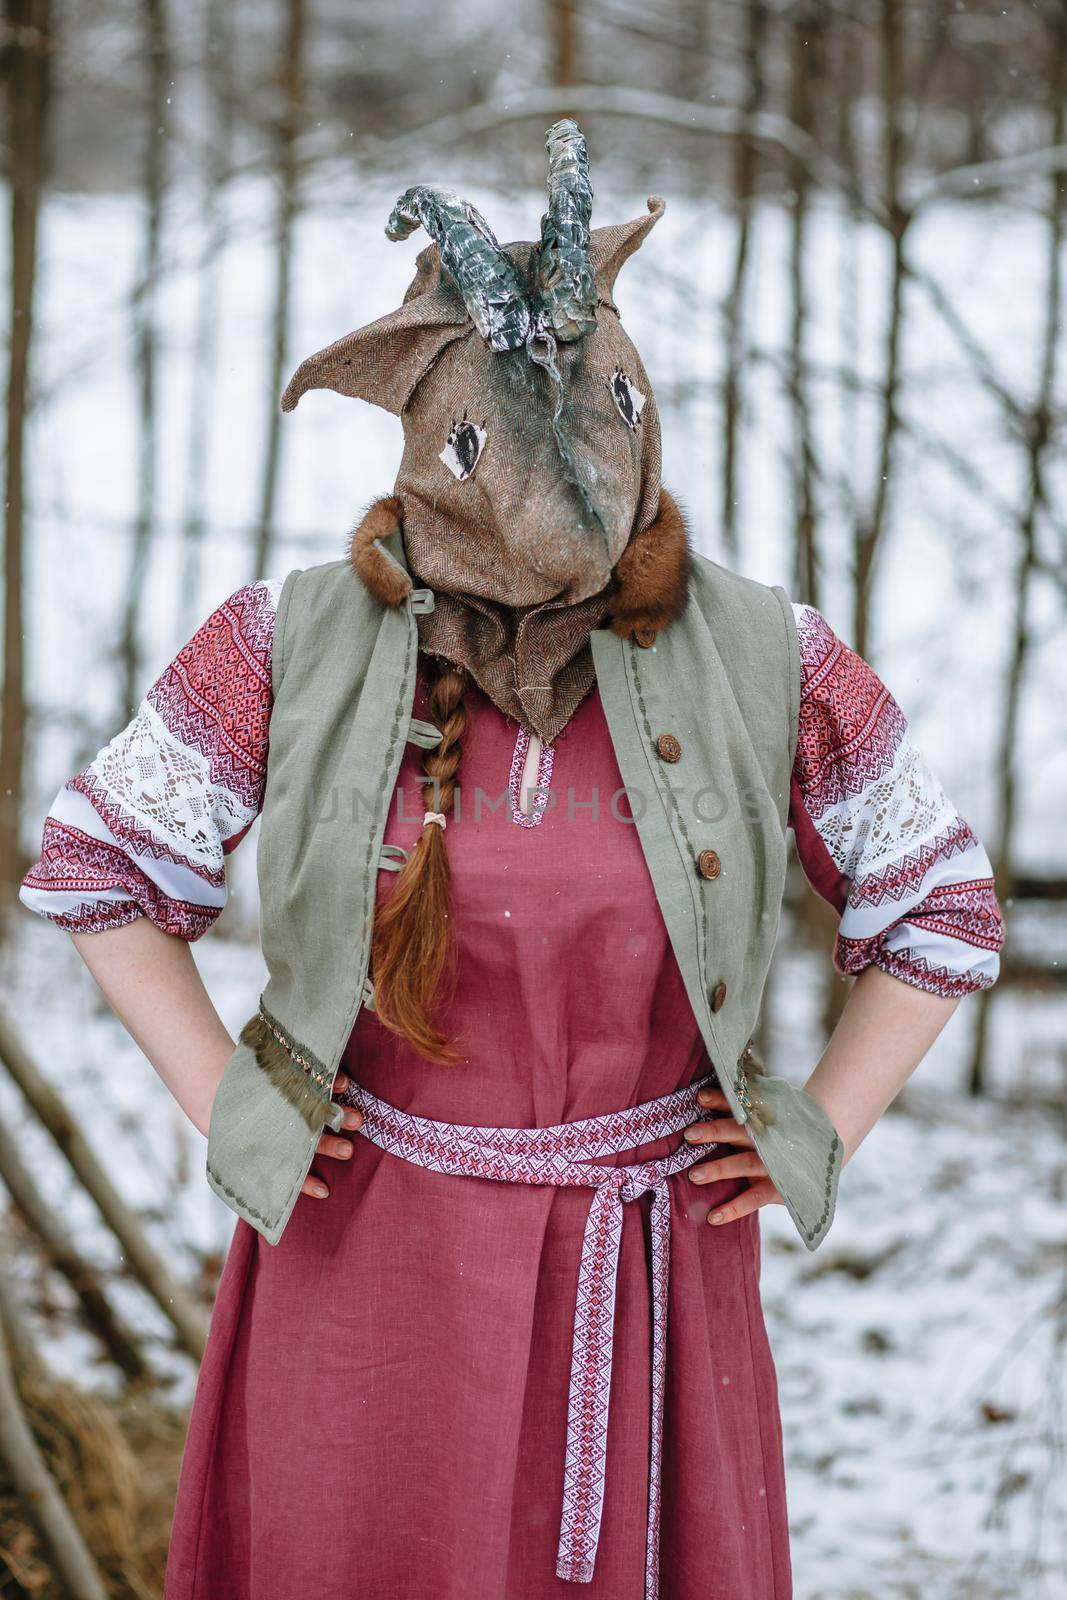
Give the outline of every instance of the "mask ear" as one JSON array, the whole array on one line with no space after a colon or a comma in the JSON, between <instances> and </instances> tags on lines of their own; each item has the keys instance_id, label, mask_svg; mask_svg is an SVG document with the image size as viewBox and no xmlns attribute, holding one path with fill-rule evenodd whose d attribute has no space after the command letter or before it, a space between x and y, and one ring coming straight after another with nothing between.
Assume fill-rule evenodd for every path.
<instances>
[{"instance_id":1,"label":"mask ear","mask_svg":"<svg viewBox=\"0 0 1067 1600\"><path fill-rule=\"evenodd\" d=\"M617 274L624 263L639 247L665 210L665 201L656 195L647 200L648 214L625 223L608 226L593 230L590 237L589 256L599 298L613 307L612 295Z\"/></svg>"},{"instance_id":2,"label":"mask ear","mask_svg":"<svg viewBox=\"0 0 1067 1600\"><path fill-rule=\"evenodd\" d=\"M404 295L404 304L424 294L440 290L442 286L439 249L436 244L431 243L423 248L416 257L416 275ZM445 290L453 288L446 277L443 284ZM457 296L457 301L462 304L461 297Z\"/></svg>"},{"instance_id":3,"label":"mask ear","mask_svg":"<svg viewBox=\"0 0 1067 1600\"><path fill-rule=\"evenodd\" d=\"M346 396L363 399L399 416L420 378L447 344L475 330L460 296L444 283L422 292L420 277L430 282L432 263L424 264L425 250L418 259L419 272L404 304L393 312L348 335L305 360L295 372L281 398L282 411L292 411L308 389L329 389Z\"/></svg>"}]
</instances>

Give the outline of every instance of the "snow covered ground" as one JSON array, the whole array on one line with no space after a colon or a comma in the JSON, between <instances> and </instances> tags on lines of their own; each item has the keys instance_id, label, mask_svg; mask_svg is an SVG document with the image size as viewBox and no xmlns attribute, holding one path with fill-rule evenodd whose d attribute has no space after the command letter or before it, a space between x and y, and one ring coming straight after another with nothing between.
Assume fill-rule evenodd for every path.
<instances>
[{"instance_id":1,"label":"snow covered ground","mask_svg":"<svg viewBox=\"0 0 1067 1600\"><path fill-rule=\"evenodd\" d=\"M1053 1030L1060 1043L1047 1055L1039 1044L1049 1020L1015 997L1002 1001L992 1055L1003 1063L1007 1041L1032 1050L1036 1079L1028 1087L1000 1076L996 1097L974 1103L955 1090L967 1052L970 1012L966 1001L893 1110L878 1124L843 1174L835 1222L825 1245L808 1256L781 1207L764 1212L763 1297L779 1370L798 1600L1062 1600L1067 1594L1067 1160L1063 1096L1064 1015ZM799 1015L789 1037L799 1040L801 1077L816 1036ZM791 1053L780 1025L772 1048L776 1070L791 1072Z\"/></svg>"},{"instance_id":2,"label":"snow covered ground","mask_svg":"<svg viewBox=\"0 0 1067 1600\"><path fill-rule=\"evenodd\" d=\"M1067 1045L1064 1004L1013 996L993 1010L993 1099L974 1105L959 1095L970 1027L965 1004L897 1109L876 1129L843 1177L837 1221L825 1246L808 1256L781 1210L765 1213L764 1293L782 1389L799 1600L1067 1600L1067 1142L1064 1121ZM41 399L31 432L30 689L36 718L27 843L58 784L114 730L119 685L113 648L134 510L136 435L127 292L136 267L137 208L124 198L57 198L49 208L42 259ZM875 658L954 799L981 832L992 810L991 739L1004 661L1012 536L1006 513L1023 494L1020 454L920 285L910 287L901 458L876 618ZM208 412L209 460L198 482L189 469L199 197L178 196L170 214L161 305L159 516L142 610L145 686L210 607L246 579L260 467L271 277L263 188L246 183L227 197L232 237L221 264L219 342ZM202 1181L203 1149L95 995L67 940L20 911L16 938L0 958L0 989L20 1028L179 1272L210 1277L233 1223ZM720 418L710 390L722 346L718 306L730 270L731 229L713 214L676 204L619 281L620 305L656 386L665 427L665 479L688 504L699 546L716 557ZM844 561L848 494L871 495L875 406L869 394L851 411L838 376L854 363L861 392L878 378L885 246L872 232L859 236L852 260L838 217L828 210L814 217L808 266L830 620L848 634ZM1024 395L1036 372L1043 250L1040 220L1025 212L954 205L919 225L914 249L985 344L1002 380ZM395 419L333 395L313 395L287 420L276 573L338 554L357 509L391 485L400 447ZM299 234L294 360L399 303L416 249L388 244L381 229L395 193L334 172L319 179ZM756 219L742 478L743 567L757 577L787 582L789 417L775 365L786 337L786 218L769 205ZM1023 731L1028 763L1020 826L1026 863L1066 871L1062 822L1067 784L1067 698L1061 693L1062 625L1042 612ZM232 858L232 905L197 954L215 1001L233 1030L251 1013L263 974L255 946L232 935L255 926L251 841ZM809 962L790 957L778 972L771 1067L802 1079L819 1048ZM95 1217L45 1140L27 1128L26 1147L45 1189L96 1261L114 1264ZM40 1331L60 1365L103 1382L88 1341L70 1329L59 1295ZM181 592L182 521L202 490L209 530L198 592ZM536 229L543 197L503 198L470 191L503 239ZM163 1356L166 1329L134 1288L117 1283L122 1309L153 1336L181 1395L189 1392L188 1366ZM597 222L638 214L644 196L598 198ZM18 1102L0 1076L0 1115L22 1121ZM843 299L851 270L859 275L854 317ZM1051 500L1062 503L1062 461L1055 464Z\"/></svg>"}]
</instances>

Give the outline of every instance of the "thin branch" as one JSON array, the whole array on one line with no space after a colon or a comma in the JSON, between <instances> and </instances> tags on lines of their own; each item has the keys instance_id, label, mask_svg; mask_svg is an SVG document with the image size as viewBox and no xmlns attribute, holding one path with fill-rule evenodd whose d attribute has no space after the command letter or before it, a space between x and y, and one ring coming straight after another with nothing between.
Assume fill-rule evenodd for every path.
<instances>
[{"instance_id":1,"label":"thin branch","mask_svg":"<svg viewBox=\"0 0 1067 1600\"><path fill-rule=\"evenodd\" d=\"M986 197L1005 188L1016 190L1021 183L1031 179L1050 176L1067 170L1067 145L1058 144L986 162L962 166L912 182L909 187L909 208L915 210L948 197Z\"/></svg>"},{"instance_id":2,"label":"thin branch","mask_svg":"<svg viewBox=\"0 0 1067 1600\"><path fill-rule=\"evenodd\" d=\"M534 116L558 115L565 104L581 115L602 114L662 123L688 132L722 137L754 139L789 162L802 161L812 177L833 191L851 192L855 181L803 130L777 112L762 110L750 117L743 108L714 106L637 88L583 84L570 86L564 91L552 87L534 88L483 102L388 139L369 135L362 147L384 164L410 161L412 154L423 155L426 149L484 137L506 125ZM863 205L871 215L885 222L888 218L880 197L862 190Z\"/></svg>"},{"instance_id":3,"label":"thin branch","mask_svg":"<svg viewBox=\"0 0 1067 1600\"><path fill-rule=\"evenodd\" d=\"M80 1252L63 1223L56 1208L48 1204L22 1158L18 1141L0 1121L0 1179L16 1208L40 1243L49 1263L68 1283L76 1296L84 1322L99 1340L112 1360L128 1378L141 1381L151 1375L134 1337L110 1304L97 1273Z\"/></svg>"},{"instance_id":4,"label":"thin branch","mask_svg":"<svg viewBox=\"0 0 1067 1600\"><path fill-rule=\"evenodd\" d=\"M89 1146L76 1120L33 1062L6 1015L0 1011L0 1058L33 1110L52 1137L124 1251L127 1268L153 1298L174 1329L183 1348L197 1360L202 1359L206 1338L205 1319L190 1294L172 1275L147 1238L140 1221L113 1187L111 1180Z\"/></svg>"}]
</instances>

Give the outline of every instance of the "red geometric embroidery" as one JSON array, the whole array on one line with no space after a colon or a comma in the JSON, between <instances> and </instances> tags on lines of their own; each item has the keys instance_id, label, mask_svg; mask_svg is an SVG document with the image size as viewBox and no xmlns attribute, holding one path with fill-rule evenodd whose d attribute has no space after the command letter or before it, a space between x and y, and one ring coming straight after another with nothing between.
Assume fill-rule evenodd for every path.
<instances>
[{"instance_id":1,"label":"red geometric embroidery","mask_svg":"<svg viewBox=\"0 0 1067 1600\"><path fill-rule=\"evenodd\" d=\"M143 874L121 848L48 817L45 822L42 855L23 881L27 888L64 895L85 894L87 904L72 910L45 913L60 926L73 931L99 931L146 915L164 931L190 941L204 933L217 916L217 909L171 899ZM126 897L123 902L95 901L91 898L118 889Z\"/></svg>"},{"instance_id":2,"label":"red geometric embroidery","mask_svg":"<svg viewBox=\"0 0 1067 1600\"><path fill-rule=\"evenodd\" d=\"M910 912L904 920L907 924L987 951L998 952L1003 946L1005 934L1004 923L991 877L978 880L944 885L933 890L916 909Z\"/></svg>"},{"instance_id":3,"label":"red geometric embroidery","mask_svg":"<svg viewBox=\"0 0 1067 1600\"><path fill-rule=\"evenodd\" d=\"M520 793L522 773L530 743L531 733L520 723L518 730L509 775L509 788L512 821L517 825L529 828L539 825L543 819L550 795L550 785L554 759L554 748L541 742L536 781L527 797ZM522 800L529 797L530 809L528 814L523 808Z\"/></svg>"},{"instance_id":4,"label":"red geometric embroidery","mask_svg":"<svg viewBox=\"0 0 1067 1600\"><path fill-rule=\"evenodd\" d=\"M857 878L853 883L846 903L853 908L880 905L887 901L902 901L921 884L935 863L976 847L977 841L970 827L962 818L958 818L953 827L904 857L881 870Z\"/></svg>"},{"instance_id":5,"label":"red geometric embroidery","mask_svg":"<svg viewBox=\"0 0 1067 1600\"><path fill-rule=\"evenodd\" d=\"M907 726L902 711L868 664L838 639L820 613L809 609L803 613L798 625L801 663L801 698L797 747L794 768L808 814L815 820L830 807L856 795L889 770Z\"/></svg>"},{"instance_id":6,"label":"red geometric embroidery","mask_svg":"<svg viewBox=\"0 0 1067 1600\"><path fill-rule=\"evenodd\" d=\"M225 787L247 808L258 810L265 778L271 701L271 656L275 611L266 586L258 584L245 586L215 610L153 686L146 698L176 739L207 757L212 783Z\"/></svg>"},{"instance_id":7,"label":"red geometric embroidery","mask_svg":"<svg viewBox=\"0 0 1067 1600\"><path fill-rule=\"evenodd\" d=\"M843 973L856 974L873 964L924 989L951 997L962 995L990 986L995 978L987 971L970 968L962 971L931 961L912 949L886 949L885 940L895 929L904 926L941 935L960 944L996 954L1004 943L1004 926L992 879L987 878L937 887L920 905L874 936L862 940L837 935L834 951L834 965Z\"/></svg>"},{"instance_id":8,"label":"red geometric embroidery","mask_svg":"<svg viewBox=\"0 0 1067 1600\"><path fill-rule=\"evenodd\" d=\"M990 987L995 980L992 974L975 970L958 972L931 962L923 956L905 951L883 951L877 958L877 965L889 974L922 989L945 998L960 998Z\"/></svg>"},{"instance_id":9,"label":"red geometric embroidery","mask_svg":"<svg viewBox=\"0 0 1067 1600\"><path fill-rule=\"evenodd\" d=\"M161 839L117 802L111 792L100 783L91 769L86 768L74 776L65 787L80 793L91 803L119 845L129 846L133 854L160 860L168 860L196 874L214 887L219 888L225 886L225 874L220 868L211 868L183 854Z\"/></svg>"}]
</instances>

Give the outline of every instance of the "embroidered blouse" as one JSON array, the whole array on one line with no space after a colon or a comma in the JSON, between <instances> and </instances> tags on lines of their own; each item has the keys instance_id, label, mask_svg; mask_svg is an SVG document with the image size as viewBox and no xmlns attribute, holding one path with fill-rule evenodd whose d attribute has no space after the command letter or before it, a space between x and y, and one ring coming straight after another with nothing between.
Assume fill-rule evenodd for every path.
<instances>
[{"instance_id":1,"label":"embroidered blouse","mask_svg":"<svg viewBox=\"0 0 1067 1600\"><path fill-rule=\"evenodd\" d=\"M69 931L96 932L147 916L166 932L193 941L211 926L226 902L225 858L247 833L263 802L271 704L271 646L280 580L244 586L217 608L152 686L130 723L60 790L45 821L41 854L23 881L20 897L27 906ZM838 639L818 610L794 605L801 655L801 699L789 818L806 879L840 914L833 959L839 971L854 975L873 963L905 982L944 996L958 996L990 986L997 975L1004 930L986 852L922 759L899 706L868 664ZM516 794L530 737L519 727L509 780L514 822L536 826L551 777L552 749L541 751L537 795L529 815Z\"/></svg>"}]
</instances>

